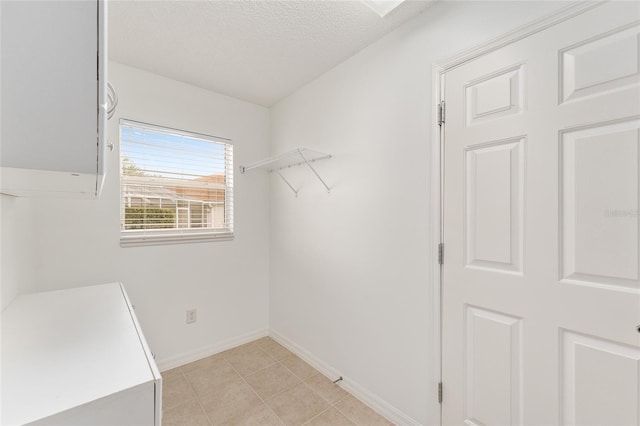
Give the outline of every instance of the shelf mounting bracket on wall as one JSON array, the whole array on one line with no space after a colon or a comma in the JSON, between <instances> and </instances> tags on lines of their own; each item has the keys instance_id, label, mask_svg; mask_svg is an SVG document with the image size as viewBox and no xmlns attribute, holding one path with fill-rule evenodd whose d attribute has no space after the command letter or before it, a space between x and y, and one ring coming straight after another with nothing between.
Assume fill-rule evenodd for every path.
<instances>
[{"instance_id":1,"label":"shelf mounting bracket on wall","mask_svg":"<svg viewBox=\"0 0 640 426\"><path fill-rule=\"evenodd\" d=\"M298 192L289 182L280 172L281 171L277 170L275 171L278 175L289 187L294 193L297 198Z\"/></svg>"},{"instance_id":2,"label":"shelf mounting bracket on wall","mask_svg":"<svg viewBox=\"0 0 640 426\"><path fill-rule=\"evenodd\" d=\"M297 197L298 192L293 186L279 171L283 169L306 164L330 194L330 188L311 163L321 160L331 158L331 155L312 150L305 148L296 148L296 149L253 163L247 166L240 166L241 174L250 170L260 168L265 169L269 172L276 172L278 175L294 193Z\"/></svg>"}]
</instances>

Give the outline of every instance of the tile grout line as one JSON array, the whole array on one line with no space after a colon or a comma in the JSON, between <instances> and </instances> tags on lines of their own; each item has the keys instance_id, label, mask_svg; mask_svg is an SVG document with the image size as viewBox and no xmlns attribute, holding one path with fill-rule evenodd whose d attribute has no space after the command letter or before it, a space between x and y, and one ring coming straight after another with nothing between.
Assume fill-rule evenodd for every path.
<instances>
[{"instance_id":1,"label":"tile grout line","mask_svg":"<svg viewBox=\"0 0 640 426\"><path fill-rule=\"evenodd\" d=\"M366 407L370 409L376 414L388 421L387 419L367 404L363 402L352 394L346 390L341 386L334 383L337 387L343 390L346 393L334 403L323 397L323 396L307 383L307 380L318 375L321 375L327 379L331 381L331 378L328 377L301 359L304 363L308 365L318 373L311 376L306 379L303 379L285 365L281 363L283 360L291 358L298 355L290 351L293 354L279 361L283 366L301 380L309 388L315 393L337 410L337 411L355 424L359 426L361 424L355 420L339 409L336 405L341 402L349 396L354 398L361 403ZM281 346L278 342L275 342L275 340L271 339L277 344ZM259 342L257 345L261 347ZM270 338L268 335L266 338Z\"/></svg>"},{"instance_id":2,"label":"tile grout line","mask_svg":"<svg viewBox=\"0 0 640 426\"><path fill-rule=\"evenodd\" d=\"M316 373L304 379L299 376L285 365L283 364L281 359L279 363L286 369L290 372L297 378L310 390L316 395L320 397L324 401L330 405L328 407L306 421L302 424L304 425L308 423L314 419L320 416L333 407L337 409L334 404L325 398L310 385L306 381L321 374L325 378L329 379L320 372L315 369L316 368L311 367ZM351 394L348 393L338 400L338 402L343 400L346 396ZM283 358L283 360L290 358L296 355L294 354L289 357ZM281 394L287 391L283 391L277 394ZM348 416L347 418L351 420ZM275 397L276 395L272 396Z\"/></svg>"},{"instance_id":3,"label":"tile grout line","mask_svg":"<svg viewBox=\"0 0 640 426\"><path fill-rule=\"evenodd\" d=\"M163 408L162 411L163 418L166 411L170 411L180 407L195 402L200 409L201 409L205 416L210 426L213 426L213 423L199 401L198 394L193 387L190 381L183 370L180 365L180 367L173 368L178 370L178 374L184 379L192 393L193 397L190 399L182 403L168 409Z\"/></svg>"},{"instance_id":4,"label":"tile grout line","mask_svg":"<svg viewBox=\"0 0 640 426\"><path fill-rule=\"evenodd\" d=\"M292 353L288 356L281 359L278 359L261 346L257 341L255 341L257 346L274 359L277 362L249 375L257 374L258 372L277 364L279 364L292 374L296 378L300 381L293 386L280 392L279 392L266 399L262 399L262 398L245 379L241 374L242 378L258 396L262 401L276 416L279 419L286 424L283 419L279 416L275 412L266 401L274 398L279 395L284 393L301 384L305 386L313 393L329 404L329 406L303 423L304 425L327 411L333 406L331 402L324 398L309 385L306 381L285 365L281 361L297 356ZM319 372L307 378L308 379L322 373Z\"/></svg>"},{"instance_id":5,"label":"tile grout line","mask_svg":"<svg viewBox=\"0 0 640 426\"><path fill-rule=\"evenodd\" d=\"M204 414L210 426L215 425L202 405L200 401L200 394L196 391L183 368L184 366L176 367L178 373L185 381L191 391L193 397L181 404L179 404L166 410L163 408L163 413L178 407L186 405L194 401ZM284 423L284 422L271 408L265 401L245 379L243 375L234 367L224 354L226 351L211 356L219 355L224 362L231 368L259 399L261 403L265 405L280 420ZM250 374L255 374L263 370L279 363L279 361L260 346L256 339L256 341L246 343L249 345L253 344L264 353L274 360L273 363L257 371ZM197 371L199 369L196 369L191 372ZM203 369L208 367L202 367Z\"/></svg>"},{"instance_id":6,"label":"tile grout line","mask_svg":"<svg viewBox=\"0 0 640 426\"><path fill-rule=\"evenodd\" d=\"M356 425L359 426L359 423L355 421L355 420L348 416L340 410L338 408L336 405L337 404L344 400L347 396L352 395L348 392L334 403L331 402L318 393L316 392L322 399L329 403L329 407L324 410L320 413L307 421L301 426L303 426L320 416L332 408L333 408L341 414L346 418L351 421ZM307 384L310 389L315 392L315 391L311 386ZM317 374L322 374L321 372ZM327 376L322 375L325 377ZM316 376L311 376L314 377Z\"/></svg>"},{"instance_id":7,"label":"tile grout line","mask_svg":"<svg viewBox=\"0 0 640 426\"><path fill-rule=\"evenodd\" d=\"M324 401L328 403L330 406L323 410L303 423L303 425L308 423L314 419L320 416L333 407L341 414L345 416L348 420L352 421L356 425L360 424L348 416L336 407L336 404L344 400L347 396L352 395L345 390L346 394L339 399L334 404L325 398L305 381L318 375L321 375L329 380L329 378L311 366L317 373L304 379L303 379L285 365L281 361L297 356L293 353L290 355L280 360L276 359L277 363L281 365L288 371L301 381L293 387L300 385L298 384L302 383L310 390ZM284 422L284 420L277 415L266 402L267 401L291 389L289 388L271 396L265 400L258 396L265 404L278 418ZM263 348L261 344L257 341L254 341L257 346L270 356L275 359L273 355ZM274 365L273 364L258 371L261 371ZM249 383L245 381L253 390L253 388ZM258 393L254 389L254 393ZM251 374L256 374L256 372ZM337 386L341 389L343 388ZM305 364L309 364L305 362Z\"/></svg>"},{"instance_id":8,"label":"tile grout line","mask_svg":"<svg viewBox=\"0 0 640 426\"><path fill-rule=\"evenodd\" d=\"M385 421L388 425L397 426L392 422L390 421L368 405L350 393L348 393L339 401L335 403L337 404L341 402L349 396L353 398L358 402L370 410ZM335 408L342 414L357 425L362 425L357 421L351 417L341 410L336 406ZM366 426L365 424L361 426Z\"/></svg>"},{"instance_id":9,"label":"tile grout line","mask_svg":"<svg viewBox=\"0 0 640 426\"><path fill-rule=\"evenodd\" d=\"M336 410L341 414L354 423L354 424L359 426L361 424L360 423L348 415L337 407L337 404L341 402L349 396L354 396L349 393L347 393L347 394L333 405Z\"/></svg>"},{"instance_id":10,"label":"tile grout line","mask_svg":"<svg viewBox=\"0 0 640 426\"><path fill-rule=\"evenodd\" d=\"M319 417L332 408L331 404L330 406L319 413L303 423L302 426L306 425L312 421Z\"/></svg>"},{"instance_id":11,"label":"tile grout line","mask_svg":"<svg viewBox=\"0 0 640 426\"><path fill-rule=\"evenodd\" d=\"M279 361L281 365L299 379L304 382L310 378L315 376L318 374L322 374L305 362L305 364L309 365L314 371L317 371L317 373L310 376L306 378L307 379L301 377L288 367L284 364L281 362L292 357L288 357L281 360Z\"/></svg>"},{"instance_id":12,"label":"tile grout line","mask_svg":"<svg viewBox=\"0 0 640 426\"><path fill-rule=\"evenodd\" d=\"M314 377L319 376L319 375L330 381L330 378L329 378L322 373L318 372L318 373L310 377L304 381L315 392L324 400L332 406L334 406L338 403L345 399L347 396L351 395L351 394L339 386L334 384L334 385L345 392L345 395L344 395L338 399L335 403L324 397L306 382L309 380Z\"/></svg>"},{"instance_id":13,"label":"tile grout line","mask_svg":"<svg viewBox=\"0 0 640 426\"><path fill-rule=\"evenodd\" d=\"M316 373L309 376L304 379L282 362L297 356L296 354L283 347L289 354L281 359L279 359L264 345L258 341L266 338L258 339L213 355L211 356L218 356L239 376L243 383L247 385L258 398L261 404L266 406L269 411L286 426L284 419L280 417L268 403L268 401L302 384L315 395L328 404L328 407L321 411L302 423L302 425L306 425L326 413L332 408L354 424L358 426L361 424L336 406L348 397L353 395L338 385L335 386L346 393L334 402L332 402L317 391L307 381L315 377L320 376L328 380L332 380L311 366L303 360L302 361L312 369ZM245 375L249 377L274 366L279 365L292 375L299 382L294 385L272 395L267 398L263 398L246 379L244 375L238 371L224 354L232 351L245 345L249 347L254 347L274 361L272 363L258 370ZM210 426L214 426L214 422L212 421L200 400L200 395L195 389L183 368L191 363L176 367L180 376L186 381L193 398L168 410L162 409L163 413L173 409L190 403L194 401L204 414ZM246 411L260 407L258 405ZM196 369L188 373L191 374L199 369ZM233 419L233 416L226 421ZM275 344L279 345L277 342L273 341ZM276 353L279 351L272 351ZM192 362L198 362L198 360Z\"/></svg>"},{"instance_id":14,"label":"tile grout line","mask_svg":"<svg viewBox=\"0 0 640 426\"><path fill-rule=\"evenodd\" d=\"M328 410L332 407L332 404L330 403L317 392L308 384L302 380L302 384L314 394L318 396L321 400L329 404L329 406L303 423L303 425L309 422L322 414Z\"/></svg>"},{"instance_id":15,"label":"tile grout line","mask_svg":"<svg viewBox=\"0 0 640 426\"><path fill-rule=\"evenodd\" d=\"M295 378L299 380L299 382L289 388L286 389L278 392L272 395L265 399L263 399L263 403L283 393L288 391L292 388L304 382L292 373L293 374ZM278 364L282 365L281 363L277 362L263 369L249 375L247 376L250 376L258 373L259 372ZM247 384L253 388L247 381Z\"/></svg>"},{"instance_id":16,"label":"tile grout line","mask_svg":"<svg viewBox=\"0 0 640 426\"><path fill-rule=\"evenodd\" d=\"M198 406L201 409L210 425L213 426L214 424L207 412L202 405L198 394L188 378L186 374L182 369L183 368L179 367L185 379L191 388L195 397L196 398L194 398ZM229 364L227 360L223 357L223 360ZM193 370L196 371L198 370Z\"/></svg>"},{"instance_id":17,"label":"tile grout line","mask_svg":"<svg viewBox=\"0 0 640 426\"><path fill-rule=\"evenodd\" d=\"M262 404L268 408L285 426L286 424L283 419L279 416L277 414L256 391L246 380L244 376L238 372L232 364L225 359L225 360L242 380L252 391L260 400ZM270 367L271 366L277 364L277 359L275 363L270 365L251 374L255 374L258 372ZM270 354L262 349L258 343L256 343L259 349L263 350L268 355L273 358Z\"/></svg>"},{"instance_id":18,"label":"tile grout line","mask_svg":"<svg viewBox=\"0 0 640 426\"><path fill-rule=\"evenodd\" d=\"M185 405L190 402L194 399L196 399L196 393L190 382L180 367L176 367L179 371L179 375L184 379L192 393L193 397L190 399L166 410L165 411L164 403L163 405L162 412L171 410L180 406ZM164 382L163 385L164 387Z\"/></svg>"},{"instance_id":19,"label":"tile grout line","mask_svg":"<svg viewBox=\"0 0 640 426\"><path fill-rule=\"evenodd\" d=\"M358 426L360 426L360 423L339 409L337 405L349 396L351 396L360 402L368 408L371 409L368 405L364 403L343 388L339 385L335 385L346 393L334 403L325 398L305 381L309 380L309 379L318 375L321 375L329 380L332 380L311 366L309 366L318 372L304 380L292 370L282 363L282 361L296 356L293 352L291 355L278 361L289 371L300 380L313 392L335 409L341 414ZM330 408L327 408L317 415L306 421L303 425L318 417L328 410ZM377 415L381 415L374 410L373 410ZM303 360L302 360L305 364L310 365ZM260 343L256 343L260 348Z\"/></svg>"}]
</instances>

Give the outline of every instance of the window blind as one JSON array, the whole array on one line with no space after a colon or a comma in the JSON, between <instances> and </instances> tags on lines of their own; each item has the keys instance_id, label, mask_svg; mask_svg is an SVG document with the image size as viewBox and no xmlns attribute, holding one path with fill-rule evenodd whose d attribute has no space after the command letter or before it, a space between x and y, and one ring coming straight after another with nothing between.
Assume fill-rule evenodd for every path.
<instances>
[{"instance_id":1,"label":"window blind","mask_svg":"<svg viewBox=\"0 0 640 426\"><path fill-rule=\"evenodd\" d=\"M121 205L121 245L132 245L166 243L233 238L233 146L228 139L173 129L127 120L120 120Z\"/></svg>"}]
</instances>

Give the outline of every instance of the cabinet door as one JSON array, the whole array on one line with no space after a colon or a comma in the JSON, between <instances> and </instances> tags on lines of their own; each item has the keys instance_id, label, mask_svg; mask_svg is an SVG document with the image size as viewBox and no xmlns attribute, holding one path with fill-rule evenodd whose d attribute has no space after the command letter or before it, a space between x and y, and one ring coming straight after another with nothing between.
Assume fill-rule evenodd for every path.
<instances>
[{"instance_id":1,"label":"cabinet door","mask_svg":"<svg viewBox=\"0 0 640 426\"><path fill-rule=\"evenodd\" d=\"M88 192L87 196L96 195L96 177L103 174L101 138L104 123L104 108L97 107L104 101L106 50L98 57L99 47L105 48L105 3L94 1L0 1L1 37L0 47L2 68L1 126L2 153L3 191L15 195L28 195L45 192Z\"/></svg>"}]
</instances>

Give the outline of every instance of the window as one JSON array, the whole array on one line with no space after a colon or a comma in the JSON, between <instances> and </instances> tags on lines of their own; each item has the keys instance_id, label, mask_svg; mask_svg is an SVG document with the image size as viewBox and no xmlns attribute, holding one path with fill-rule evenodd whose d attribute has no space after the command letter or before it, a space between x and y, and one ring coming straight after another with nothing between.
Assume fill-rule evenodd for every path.
<instances>
[{"instance_id":1,"label":"window","mask_svg":"<svg viewBox=\"0 0 640 426\"><path fill-rule=\"evenodd\" d=\"M216 240L233 238L233 147L228 139L198 134L126 120L120 120L121 182L121 246Z\"/></svg>"}]
</instances>

